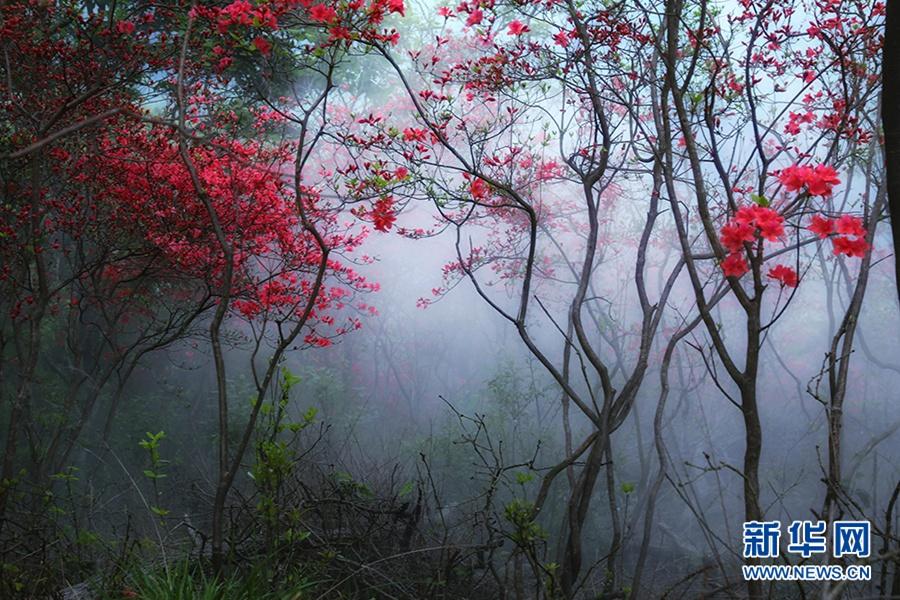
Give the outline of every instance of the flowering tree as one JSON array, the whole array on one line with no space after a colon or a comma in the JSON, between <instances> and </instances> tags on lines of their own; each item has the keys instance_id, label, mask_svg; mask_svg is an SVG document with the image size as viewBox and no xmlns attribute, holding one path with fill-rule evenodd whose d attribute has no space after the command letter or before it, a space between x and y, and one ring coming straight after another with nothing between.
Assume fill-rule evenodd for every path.
<instances>
[{"instance_id":1,"label":"flowering tree","mask_svg":"<svg viewBox=\"0 0 900 600\"><path fill-rule=\"evenodd\" d=\"M319 155L349 38L389 41L397 35L379 25L389 12L403 12L402 4L354 5L340 15L327 5L291 2L257 5L241 1L169 8L133 2L108 9L14 3L4 5L4 110L11 126L4 138L3 281L18 359L10 379L18 388L9 410L0 499L1 515L21 466L17 441L24 431L35 446L33 456L54 457L31 475L38 484L64 462L107 383L117 377L105 428L107 436L125 383L143 356L190 335L208 337L215 367L219 419L217 484L214 496L212 541L214 566L220 568L225 557L224 516L228 496L255 432L261 406L277 385L283 356L292 348L329 346L332 339L360 327L360 314L374 312L355 296L378 288L355 272L350 257L367 236L369 229L343 217L345 201L322 194L331 183ZM47 354L45 324L50 317L96 330L96 355L87 372L79 368L65 411L74 410L77 386L89 379L94 394L79 404L80 417L53 436L35 430L35 387L39 364ZM224 340L226 328L248 344L256 399L236 441L229 438L229 389ZM84 364L88 355L71 335L63 349L75 366ZM234 105L233 100L267 85L257 102ZM299 89L291 83L298 75L305 79Z\"/></svg>"},{"instance_id":2,"label":"flowering tree","mask_svg":"<svg viewBox=\"0 0 900 600\"><path fill-rule=\"evenodd\" d=\"M621 588L622 525L618 516L612 436L628 416L648 372L650 360L663 350L663 390L671 352L689 334L710 378L741 415L746 436L743 466L734 469L742 483L745 521L763 519L758 467L763 449L758 384L767 363L762 346L814 265L836 264L856 291L828 352L829 395L821 397L830 425L825 519L834 518L840 478L840 418L857 316L865 289L875 231L885 206L872 107L878 101L882 3L744 1L726 11L709 3L671 0L660 13L640 3L472 2L438 9L443 25L431 44L399 56L387 45L374 41L405 93L388 114L375 113L348 123L347 143L356 150L345 169L364 173L391 202L422 197L433 200L438 221L432 226L399 230L415 238L447 228L455 235L456 258L446 265L436 299L465 279L508 322L561 387L568 455L546 475L533 507L536 516L557 473L570 472L566 540L559 549L559 571L532 560L537 574L569 596L576 592L582 572L581 533L600 471L606 470L611 537L606 562L608 593ZM571 402L590 426L583 442L574 442L567 410ZM653 512L652 499L631 589L638 594ZM542 346L531 332L539 326L557 331L560 351ZM614 315L605 306L616 306L629 300L634 308ZM758 583L748 582L751 597L763 594ZM660 450L660 478L662 482L666 459ZM670 327L660 327L668 310Z\"/></svg>"},{"instance_id":3,"label":"flowering tree","mask_svg":"<svg viewBox=\"0 0 900 600\"><path fill-rule=\"evenodd\" d=\"M82 163L97 142L96 130L116 117L140 114L133 88L149 65L156 64L160 56L113 33L114 21L80 13L76 8L10 3L3 5L4 72L3 101L4 122L8 124L3 141L3 299L11 327L4 326L4 359L13 353L8 379L16 388L10 399L0 489L0 514L4 513L10 490L22 476L17 462L23 434L28 437L31 459L25 468L34 483L59 469L94 410L99 394L111 384L116 397L140 356L190 334L192 321L210 304L183 279L167 270L157 252L127 231L109 228L116 219L110 207L95 196L103 191L93 186L90 166ZM66 390L57 406L40 407L36 390L39 367L50 357ZM187 306L164 302L152 305L153 287L157 285L196 301ZM48 432L37 415L42 410L60 411ZM50 337L51 321L66 335Z\"/></svg>"},{"instance_id":4,"label":"flowering tree","mask_svg":"<svg viewBox=\"0 0 900 600\"><path fill-rule=\"evenodd\" d=\"M356 40L390 44L397 40L397 31L384 27L383 21L390 13L403 13L403 2L351 3L338 12L331 6L307 2L252 5L240 0L229 4L196 6L190 12L177 75L180 152L197 196L202 200L224 262L219 283L220 302L209 326L216 369L219 404L219 478L213 513L213 563L220 569L224 553L223 524L226 499L254 431L263 399L274 385L282 357L304 330L303 343L327 347L332 337L359 327L359 320L353 316L343 325L329 313L350 306L353 292L377 289L337 258L354 251L366 236L367 229L355 231L338 220L345 203L340 195L334 203L326 200L320 190L334 186L334 175L319 161L342 71ZM216 97L201 99L214 105L232 93L227 71L249 50L253 60L262 63L245 84L261 98L255 106L246 106L255 116L259 133L282 139L272 160L262 159L287 177L293 202L279 211L280 232L248 212L251 202L236 211L266 233L275 235L276 257L260 256L258 249L269 242L250 239L252 254L230 237L212 200L211 182L202 181L197 163L186 149L189 143L183 128L187 119L206 129L183 98L191 84ZM251 324L254 343L251 360L257 394L251 414L233 455L229 449L227 379L219 334L230 304ZM202 40L218 42L211 50L225 79L206 80L204 71L193 85L184 60L191 49L189 32L194 23L205 32ZM369 214L376 230L385 230L391 226L390 207L376 201L370 213L359 209L360 216ZM264 275L245 284L237 265L249 254ZM275 331L271 355L257 366L257 357ZM371 312L365 304L356 304L355 309ZM237 222L234 233L248 233ZM265 176L256 183L257 188L264 184Z\"/></svg>"}]
</instances>

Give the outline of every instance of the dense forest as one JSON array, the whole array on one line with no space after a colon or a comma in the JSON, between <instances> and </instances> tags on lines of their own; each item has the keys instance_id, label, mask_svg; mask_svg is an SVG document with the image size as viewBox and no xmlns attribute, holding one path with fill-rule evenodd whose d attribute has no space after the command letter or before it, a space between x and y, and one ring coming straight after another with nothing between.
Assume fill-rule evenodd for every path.
<instances>
[{"instance_id":1,"label":"dense forest","mask_svg":"<svg viewBox=\"0 0 900 600\"><path fill-rule=\"evenodd\" d=\"M882 72L887 3L867 0L237 0L5 0L0 12L0 599L403 599L900 598L900 316L889 213L900 168L885 161L886 124L897 122L896 73ZM812 577L747 576L768 565Z\"/></svg>"}]
</instances>

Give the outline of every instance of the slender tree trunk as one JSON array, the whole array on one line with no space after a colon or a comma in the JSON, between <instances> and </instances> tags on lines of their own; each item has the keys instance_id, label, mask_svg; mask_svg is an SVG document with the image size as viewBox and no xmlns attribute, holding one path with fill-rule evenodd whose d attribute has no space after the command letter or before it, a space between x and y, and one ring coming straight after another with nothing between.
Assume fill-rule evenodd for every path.
<instances>
[{"instance_id":1,"label":"slender tree trunk","mask_svg":"<svg viewBox=\"0 0 900 600\"><path fill-rule=\"evenodd\" d=\"M872 255L870 249L861 262L852 297L838 331L834 335L828 358L829 397L827 414L828 428L828 446L827 485L823 511L823 519L830 523L838 516L839 504L838 493L841 489L842 479L842 437L843 411L849 377L850 360L871 266ZM885 204L884 187L876 192L877 196L867 223L868 232L866 238L870 246L874 243L875 231Z\"/></svg>"},{"instance_id":2,"label":"slender tree trunk","mask_svg":"<svg viewBox=\"0 0 900 600\"><path fill-rule=\"evenodd\" d=\"M597 436L589 452L582 470L577 479L576 486L570 495L567 514L568 530L564 551L560 581L564 595L568 598L572 597L582 565L582 539L583 527L594 489L603 461L606 445L606 438L602 434Z\"/></svg>"},{"instance_id":3,"label":"slender tree trunk","mask_svg":"<svg viewBox=\"0 0 900 600\"><path fill-rule=\"evenodd\" d=\"M19 374L19 379L15 399L10 411L10 417L0 476L0 529L5 518L10 488L15 477L15 458L18 441L18 435L22 427L21 420L26 413L25 408L31 400L41 343L41 326L49 300L48 274L42 253L34 252L34 267L37 280L36 309L29 316L27 323L28 330L22 370ZM40 208L41 204L42 162L40 155L34 155L30 161L31 205L30 236L35 245L41 237L42 220ZM26 269L31 269L31 263L26 263Z\"/></svg>"},{"instance_id":4,"label":"slender tree trunk","mask_svg":"<svg viewBox=\"0 0 900 600\"><path fill-rule=\"evenodd\" d=\"M224 521L226 500L230 486L228 447L228 414L227 381L223 356L220 339L220 331L227 304L227 298L222 298L219 309L214 317L210 329L215 367L218 405L218 473L217 484L213 507L212 540L212 561L214 572L220 573L224 564ZM261 402L263 398L259 398L257 402Z\"/></svg>"},{"instance_id":5,"label":"slender tree trunk","mask_svg":"<svg viewBox=\"0 0 900 600\"><path fill-rule=\"evenodd\" d=\"M607 444L605 469L606 475L607 493L610 517L612 525L612 534L607 562L607 575L604 582L604 591L608 596L617 590L619 581L619 561L618 557L622 542L622 534L616 492L614 466L611 444Z\"/></svg>"},{"instance_id":6,"label":"slender tree trunk","mask_svg":"<svg viewBox=\"0 0 900 600\"><path fill-rule=\"evenodd\" d=\"M747 383L741 391L741 400L746 439L743 468L744 490L745 521L760 520L762 516L759 499L759 468L762 444L762 432L759 415L756 394L756 380Z\"/></svg>"},{"instance_id":7,"label":"slender tree trunk","mask_svg":"<svg viewBox=\"0 0 900 600\"><path fill-rule=\"evenodd\" d=\"M757 393L760 329L760 290L757 290L756 298L751 305L747 317L747 354L743 380L739 385L741 397L741 411L743 416L745 432L745 445L743 467L744 521L760 521L763 517L760 502L759 467L762 447L762 431L759 413ZM748 597L752 599L763 598L763 584L759 581L749 580L747 583ZM748 563L757 562L747 558Z\"/></svg>"}]
</instances>

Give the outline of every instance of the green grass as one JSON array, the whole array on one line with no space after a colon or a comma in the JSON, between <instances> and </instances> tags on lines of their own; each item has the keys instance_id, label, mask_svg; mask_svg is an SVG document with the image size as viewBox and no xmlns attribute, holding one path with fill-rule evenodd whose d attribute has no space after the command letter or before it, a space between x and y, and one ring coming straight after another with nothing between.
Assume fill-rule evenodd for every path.
<instances>
[{"instance_id":1,"label":"green grass","mask_svg":"<svg viewBox=\"0 0 900 600\"><path fill-rule=\"evenodd\" d=\"M235 574L225 578L212 577L198 565L182 562L168 568L140 569L128 574L119 589L108 590L105 596L106 600L121 600L125 598L135 598L143 600L306 600L316 597L314 591L315 583L302 576L294 577L287 581L272 581L266 568L260 567L243 574Z\"/></svg>"}]
</instances>

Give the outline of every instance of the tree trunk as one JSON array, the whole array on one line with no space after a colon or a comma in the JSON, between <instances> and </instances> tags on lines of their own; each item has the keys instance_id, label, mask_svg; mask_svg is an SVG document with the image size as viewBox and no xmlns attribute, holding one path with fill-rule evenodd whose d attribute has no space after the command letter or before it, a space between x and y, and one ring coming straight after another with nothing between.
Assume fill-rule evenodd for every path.
<instances>
[{"instance_id":1,"label":"tree trunk","mask_svg":"<svg viewBox=\"0 0 900 600\"><path fill-rule=\"evenodd\" d=\"M900 260L897 255L900 244L900 113L897 109L900 104L900 2L895 0L886 3L885 35L883 50L882 81L882 121L884 133L884 145L887 191L894 249L894 258L896 282L900 301Z\"/></svg>"},{"instance_id":2,"label":"tree trunk","mask_svg":"<svg viewBox=\"0 0 900 600\"><path fill-rule=\"evenodd\" d=\"M747 355L743 381L739 384L741 396L741 411L743 416L745 432L745 449L743 467L744 518L745 522L762 520L763 516L760 506L759 468L762 444L762 432L758 407L757 388L760 332L760 306L759 299L761 291L757 290L757 299L748 310L747 333ZM748 595L750 599L763 598L763 586L761 581L748 580L747 585ZM745 559L748 564L756 563L757 559Z\"/></svg>"}]
</instances>

